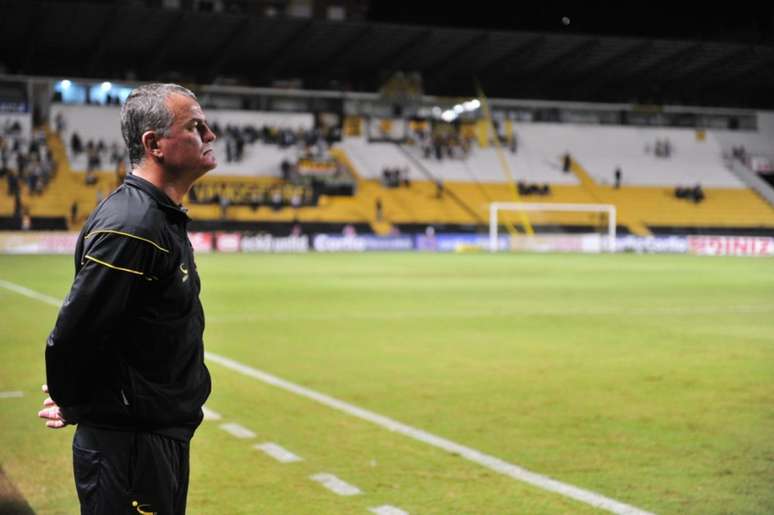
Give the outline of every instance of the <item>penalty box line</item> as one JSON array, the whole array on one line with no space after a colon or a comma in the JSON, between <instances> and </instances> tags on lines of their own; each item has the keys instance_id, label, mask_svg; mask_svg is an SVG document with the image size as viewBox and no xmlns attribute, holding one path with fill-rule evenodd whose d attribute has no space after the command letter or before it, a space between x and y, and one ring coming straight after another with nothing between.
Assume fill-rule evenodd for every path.
<instances>
[{"instance_id":1,"label":"penalty box line","mask_svg":"<svg viewBox=\"0 0 774 515\"><path fill-rule=\"evenodd\" d=\"M619 515L652 515L651 513L604 496L600 494L574 486L528 470L477 450L454 442L332 397L293 383L226 357L207 351L204 355L208 361L214 362L231 370L309 399L344 413L370 422L389 430L460 456L496 472L537 487ZM0 286L16 293L57 307L61 306L61 301L52 297L13 283L0 279Z\"/></svg>"}]
</instances>

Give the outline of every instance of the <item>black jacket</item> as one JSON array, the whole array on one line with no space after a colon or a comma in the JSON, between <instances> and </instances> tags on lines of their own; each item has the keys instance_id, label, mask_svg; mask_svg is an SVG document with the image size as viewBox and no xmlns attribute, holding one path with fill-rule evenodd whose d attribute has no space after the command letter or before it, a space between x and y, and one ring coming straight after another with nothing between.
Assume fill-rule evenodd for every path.
<instances>
[{"instance_id":1,"label":"black jacket","mask_svg":"<svg viewBox=\"0 0 774 515\"><path fill-rule=\"evenodd\" d=\"M152 184L130 174L124 183L99 205L87 221L79 237L75 253L75 280L64 302L46 346L46 371L50 396L60 406L65 421L110 429L153 432L183 440L189 439L202 419L202 406L211 390L210 375L204 363L203 341L204 317L199 297L200 282L186 228L189 219L184 211Z\"/></svg>"}]
</instances>

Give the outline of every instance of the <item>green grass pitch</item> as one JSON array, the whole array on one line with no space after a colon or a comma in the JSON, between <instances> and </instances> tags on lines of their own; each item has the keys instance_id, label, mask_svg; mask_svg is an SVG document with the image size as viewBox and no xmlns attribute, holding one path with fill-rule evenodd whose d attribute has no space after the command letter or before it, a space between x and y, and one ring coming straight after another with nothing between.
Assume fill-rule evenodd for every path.
<instances>
[{"instance_id":1,"label":"green grass pitch","mask_svg":"<svg viewBox=\"0 0 774 515\"><path fill-rule=\"evenodd\" d=\"M568 255L311 254L307 255L199 255L207 324L205 343L209 351L555 479L655 513L738 514L774 513L774 260L637 255L596 256ZM470 461L210 362L214 390L207 406L224 416L221 421L205 421L193 439L189 514L368 514L370 508L389 504L412 514L520 514L603 513L588 505L509 478ZM43 345L58 311L55 307L0 287L0 392L22 390L22 398L0 398L0 467L37 514L77 513L70 452L72 428L50 431L35 417L44 396L38 390L44 378ZM71 256L0 256L0 278L61 300L72 278ZM308 478L320 472L332 473L363 491L352 497L337 496ZM282 464L252 446L271 441L302 457L304 461ZM218 427L223 422L236 422L256 433L253 439L239 440Z\"/></svg>"}]
</instances>

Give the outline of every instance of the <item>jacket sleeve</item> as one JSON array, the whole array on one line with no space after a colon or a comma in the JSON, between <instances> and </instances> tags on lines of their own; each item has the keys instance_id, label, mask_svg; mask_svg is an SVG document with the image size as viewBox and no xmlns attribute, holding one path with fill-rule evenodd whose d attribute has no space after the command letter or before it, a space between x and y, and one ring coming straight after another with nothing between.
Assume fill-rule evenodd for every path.
<instances>
[{"instance_id":1,"label":"jacket sleeve","mask_svg":"<svg viewBox=\"0 0 774 515\"><path fill-rule=\"evenodd\" d=\"M106 336L122 324L130 316L139 281L153 280L151 273L155 249L144 240L128 233L106 231L92 237L84 246L80 260L80 265L70 291L66 297L60 310L53 330L48 338L45 353L47 383L51 397L59 406L67 423L77 423L83 414L88 413L91 396L100 385L96 379L100 374L104 357L118 350L109 348L110 342Z\"/></svg>"}]
</instances>

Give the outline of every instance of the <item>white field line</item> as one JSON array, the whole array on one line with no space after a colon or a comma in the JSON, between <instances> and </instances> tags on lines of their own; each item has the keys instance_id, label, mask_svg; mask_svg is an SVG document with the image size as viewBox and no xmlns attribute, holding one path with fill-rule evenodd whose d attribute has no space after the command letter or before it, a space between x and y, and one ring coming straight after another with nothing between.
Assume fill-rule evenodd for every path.
<instances>
[{"instance_id":1,"label":"white field line","mask_svg":"<svg viewBox=\"0 0 774 515\"><path fill-rule=\"evenodd\" d=\"M373 423L392 431L463 457L494 471L545 490L554 492L604 510L621 515L652 515L651 513L590 491L573 486L536 473L473 449L415 428L389 418L290 382L227 358L206 351L205 358L247 376L307 398L337 410ZM62 305L58 300L15 284L0 280L0 285L18 293L57 306Z\"/></svg>"},{"instance_id":2,"label":"white field line","mask_svg":"<svg viewBox=\"0 0 774 515\"><path fill-rule=\"evenodd\" d=\"M241 314L232 314L208 317L206 322L218 324L238 323L256 321L318 321L352 319L363 320L392 320L445 318L466 319L493 318L519 318L541 316L561 317L572 316L641 316L645 317L658 316L692 316L774 313L774 305L730 305L726 306L693 307L689 306L674 307L606 308L595 309L570 307L557 309L540 309L528 308L523 310L503 311L494 310L482 311L471 310L457 311L426 311L420 310L405 312L373 313L342 313L320 314L307 313L289 314L263 314L259 313Z\"/></svg>"},{"instance_id":3,"label":"white field line","mask_svg":"<svg viewBox=\"0 0 774 515\"><path fill-rule=\"evenodd\" d=\"M409 515L409 513L405 511L395 507L388 505L384 505L379 507L369 508L369 511L377 515Z\"/></svg>"},{"instance_id":4,"label":"white field line","mask_svg":"<svg viewBox=\"0 0 774 515\"><path fill-rule=\"evenodd\" d=\"M256 436L254 432L236 423L225 423L220 425L220 428L229 433L237 438L244 439L248 439L253 438Z\"/></svg>"},{"instance_id":5,"label":"white field line","mask_svg":"<svg viewBox=\"0 0 774 515\"><path fill-rule=\"evenodd\" d=\"M205 406L202 406L203 416L204 416L204 420L221 420L222 416L218 413L210 409Z\"/></svg>"},{"instance_id":6,"label":"white field line","mask_svg":"<svg viewBox=\"0 0 774 515\"><path fill-rule=\"evenodd\" d=\"M287 450L277 444L270 442L255 445L254 448L260 450L281 463L289 463L302 461L304 459Z\"/></svg>"},{"instance_id":7,"label":"white field line","mask_svg":"<svg viewBox=\"0 0 774 515\"><path fill-rule=\"evenodd\" d=\"M339 495L346 496L351 496L361 494L361 490L355 486L347 483L332 474L324 473L319 473L309 477L311 479L320 483L329 490Z\"/></svg>"},{"instance_id":8,"label":"white field line","mask_svg":"<svg viewBox=\"0 0 774 515\"><path fill-rule=\"evenodd\" d=\"M554 492L604 510L621 515L648 515L648 512L601 495L536 473L473 449L367 410L293 383L225 357L206 351L206 359L247 376L307 398L347 414L373 423L384 428L460 456L494 471L545 490Z\"/></svg>"},{"instance_id":9,"label":"white field line","mask_svg":"<svg viewBox=\"0 0 774 515\"><path fill-rule=\"evenodd\" d=\"M23 397L23 392L21 391L3 391L5 392L0 392L0 399L15 398L19 398Z\"/></svg>"},{"instance_id":10,"label":"white field line","mask_svg":"<svg viewBox=\"0 0 774 515\"><path fill-rule=\"evenodd\" d=\"M19 285L0 279L0 286L14 292L59 308L63 302L61 300L35 291Z\"/></svg>"}]
</instances>

